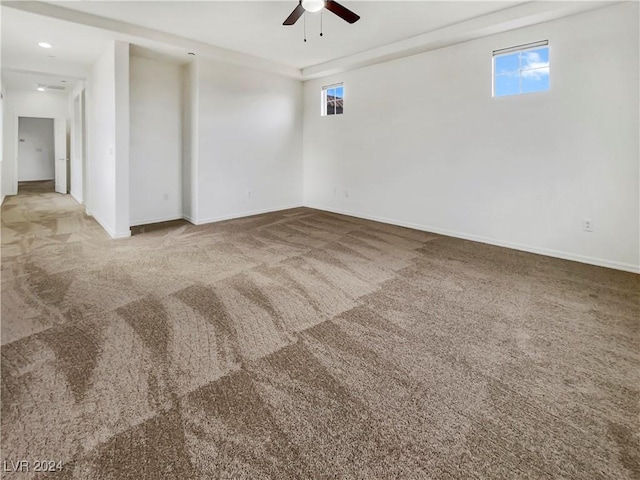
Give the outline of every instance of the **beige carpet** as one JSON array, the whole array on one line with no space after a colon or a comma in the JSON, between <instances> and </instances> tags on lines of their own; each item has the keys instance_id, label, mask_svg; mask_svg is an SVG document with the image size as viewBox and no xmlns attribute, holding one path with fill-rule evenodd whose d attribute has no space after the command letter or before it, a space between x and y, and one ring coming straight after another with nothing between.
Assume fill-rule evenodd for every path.
<instances>
[{"instance_id":1,"label":"beige carpet","mask_svg":"<svg viewBox=\"0 0 640 480\"><path fill-rule=\"evenodd\" d=\"M51 186L29 184L2 206L2 461L30 460L31 472L4 473L3 478L110 479L367 479L568 478L584 480L640 478L639 403L640 373L640 289L639 276L302 208L203 226L180 222L135 229L133 238L114 241L69 197L45 192ZM33 472L33 461L63 461L63 471L46 476Z\"/></svg>"}]
</instances>

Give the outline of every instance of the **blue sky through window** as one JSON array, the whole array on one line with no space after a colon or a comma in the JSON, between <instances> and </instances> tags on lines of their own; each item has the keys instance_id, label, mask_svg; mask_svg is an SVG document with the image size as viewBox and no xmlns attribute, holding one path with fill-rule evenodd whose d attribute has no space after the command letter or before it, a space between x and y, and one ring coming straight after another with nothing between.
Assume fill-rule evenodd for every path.
<instances>
[{"instance_id":1,"label":"blue sky through window","mask_svg":"<svg viewBox=\"0 0 640 480\"><path fill-rule=\"evenodd\" d=\"M494 96L500 96L545 91L549 89L549 55L548 46L534 49L511 53L494 57Z\"/></svg>"},{"instance_id":2,"label":"blue sky through window","mask_svg":"<svg viewBox=\"0 0 640 480\"><path fill-rule=\"evenodd\" d=\"M343 98L344 94L344 87L340 86L341 87L334 87L327 89L327 95L331 97L339 98Z\"/></svg>"},{"instance_id":3,"label":"blue sky through window","mask_svg":"<svg viewBox=\"0 0 640 480\"><path fill-rule=\"evenodd\" d=\"M342 114L344 110L343 100L344 98L344 86L341 84L338 85L323 87L323 107L322 114L323 116L330 115L335 115Z\"/></svg>"}]
</instances>

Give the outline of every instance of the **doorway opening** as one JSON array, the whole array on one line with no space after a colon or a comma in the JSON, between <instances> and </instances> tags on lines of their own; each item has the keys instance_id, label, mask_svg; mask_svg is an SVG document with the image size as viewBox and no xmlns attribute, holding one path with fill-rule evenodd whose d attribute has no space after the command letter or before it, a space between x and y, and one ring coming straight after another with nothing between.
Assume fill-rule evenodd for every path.
<instances>
[{"instance_id":1,"label":"doorway opening","mask_svg":"<svg viewBox=\"0 0 640 480\"><path fill-rule=\"evenodd\" d=\"M67 156L67 141L66 118L51 118L16 116L16 130L18 134L16 140L14 171L16 172L17 192L24 185L41 182L39 188L51 191L49 187L53 181L53 190L58 193L68 194L68 186L69 162Z\"/></svg>"},{"instance_id":2,"label":"doorway opening","mask_svg":"<svg viewBox=\"0 0 640 480\"><path fill-rule=\"evenodd\" d=\"M19 192L25 190L43 192L52 192L55 188L55 139L54 120L50 118L19 117L18 122L18 188Z\"/></svg>"}]
</instances>

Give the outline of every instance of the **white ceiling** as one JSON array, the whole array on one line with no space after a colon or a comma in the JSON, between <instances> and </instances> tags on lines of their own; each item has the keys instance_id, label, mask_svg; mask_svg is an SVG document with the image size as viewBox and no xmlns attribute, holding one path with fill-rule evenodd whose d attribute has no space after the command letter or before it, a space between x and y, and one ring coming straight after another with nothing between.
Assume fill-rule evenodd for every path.
<instances>
[{"instance_id":1,"label":"white ceiling","mask_svg":"<svg viewBox=\"0 0 640 480\"><path fill-rule=\"evenodd\" d=\"M265 1L131 1L51 2L63 7L146 27L263 58L300 69L405 39L521 3L510 1L393 1L379 2L341 0L342 4L360 15L362 19L351 25L328 11L322 13L324 36L320 37L320 14L306 14L308 42L303 42L304 17L293 26L286 27L281 24L297 4L297 0L275 2Z\"/></svg>"},{"instance_id":2,"label":"white ceiling","mask_svg":"<svg viewBox=\"0 0 640 480\"><path fill-rule=\"evenodd\" d=\"M111 33L82 25L62 21L2 6L1 23L3 76L8 67L12 70L46 72L81 77L85 76L86 70L106 48L109 40L113 37ZM37 44L44 41L54 45L51 49L40 48Z\"/></svg>"},{"instance_id":3,"label":"white ceiling","mask_svg":"<svg viewBox=\"0 0 640 480\"><path fill-rule=\"evenodd\" d=\"M77 79L72 77L59 76L55 75L7 70L3 70L2 75L2 81L5 87L11 89L21 89L33 90L40 86L48 87L53 86L62 88L65 90L51 89L47 88L47 91L64 93L70 90L75 86Z\"/></svg>"},{"instance_id":4,"label":"white ceiling","mask_svg":"<svg viewBox=\"0 0 640 480\"><path fill-rule=\"evenodd\" d=\"M281 1L106 1L27 2L4 0L0 9L2 16L2 66L3 80L14 83L25 78L18 75L30 73L49 74L76 79L84 77L111 40L121 40L134 45L133 53L169 55L174 61L185 62L191 59L187 52L195 52L200 56L251 67L302 79L314 78L487 35L603 6L604 2L559 1L555 2L471 1L369 1L341 0L342 4L361 15L360 21L351 25L327 11L322 15L324 36L320 37L319 14L307 14L307 43L303 42L303 18L290 28L281 24L297 4L297 0ZM36 45L43 40L54 47L46 51Z\"/></svg>"}]
</instances>

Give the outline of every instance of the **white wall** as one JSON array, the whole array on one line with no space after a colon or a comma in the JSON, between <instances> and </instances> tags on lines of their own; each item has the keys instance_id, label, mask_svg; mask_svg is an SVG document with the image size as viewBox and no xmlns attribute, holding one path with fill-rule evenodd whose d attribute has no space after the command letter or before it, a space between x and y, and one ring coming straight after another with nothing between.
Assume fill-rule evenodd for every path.
<instances>
[{"instance_id":1,"label":"white wall","mask_svg":"<svg viewBox=\"0 0 640 480\"><path fill-rule=\"evenodd\" d=\"M183 110L182 137L183 141L182 164L182 205L184 218L197 224L197 189L198 183L197 179L198 149L198 103L199 89L198 60L194 59L191 63L182 66L182 85L183 93L182 100Z\"/></svg>"},{"instance_id":2,"label":"white wall","mask_svg":"<svg viewBox=\"0 0 640 480\"><path fill-rule=\"evenodd\" d=\"M639 129L638 4L627 3L517 30L319 80L304 83L304 189L306 205L540 253L631 270L639 270ZM550 43L551 88L550 92L492 99L491 50L546 39ZM345 115L320 118L320 87L340 81L345 83ZM582 219L592 219L596 231L589 233L583 231Z\"/></svg>"},{"instance_id":3,"label":"white wall","mask_svg":"<svg viewBox=\"0 0 640 480\"><path fill-rule=\"evenodd\" d=\"M42 92L35 90L23 90L6 88L3 103L3 134L2 191L3 195L17 195L18 167L17 169L18 117L55 118L67 119L67 108L66 97L64 93L48 91Z\"/></svg>"},{"instance_id":4,"label":"white wall","mask_svg":"<svg viewBox=\"0 0 640 480\"><path fill-rule=\"evenodd\" d=\"M130 56L130 123L131 127L130 148L130 225L138 225L182 218L182 69L180 65L134 56Z\"/></svg>"},{"instance_id":5,"label":"white wall","mask_svg":"<svg viewBox=\"0 0 640 480\"><path fill-rule=\"evenodd\" d=\"M115 54L115 113L116 121L115 126L116 140L115 144L116 164L116 237L118 238L130 236L130 205L129 198L130 190L129 186L130 182L130 77L129 43L116 41L114 46Z\"/></svg>"},{"instance_id":6,"label":"white wall","mask_svg":"<svg viewBox=\"0 0 640 480\"><path fill-rule=\"evenodd\" d=\"M18 134L19 138L18 151L18 181L53 180L55 175L54 119L23 117L19 117L19 123Z\"/></svg>"},{"instance_id":7,"label":"white wall","mask_svg":"<svg viewBox=\"0 0 640 480\"><path fill-rule=\"evenodd\" d=\"M4 99L5 95L5 88L3 83L0 83L0 206L4 202L5 194L5 190L3 186L3 181L4 177L3 168L4 151L3 147L4 143L4 117L5 103Z\"/></svg>"},{"instance_id":8,"label":"white wall","mask_svg":"<svg viewBox=\"0 0 640 480\"><path fill-rule=\"evenodd\" d=\"M198 108L195 128L198 132L196 161L197 183L197 224L258 213L300 206L302 202L302 86L300 81L239 67L217 63L200 59L196 68L198 93L196 101Z\"/></svg>"},{"instance_id":9,"label":"white wall","mask_svg":"<svg viewBox=\"0 0 640 480\"><path fill-rule=\"evenodd\" d=\"M87 162L88 202L87 209L111 236L115 238L130 236L129 222L129 44L114 41L93 66L87 84L86 93L87 105L88 155Z\"/></svg>"}]
</instances>

